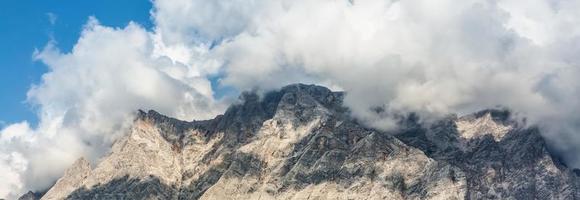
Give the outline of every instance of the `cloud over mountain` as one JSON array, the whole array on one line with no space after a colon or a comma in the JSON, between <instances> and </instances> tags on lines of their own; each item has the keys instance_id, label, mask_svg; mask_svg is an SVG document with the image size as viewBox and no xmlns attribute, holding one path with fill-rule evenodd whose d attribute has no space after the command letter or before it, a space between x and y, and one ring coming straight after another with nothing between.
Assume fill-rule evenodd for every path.
<instances>
[{"instance_id":1,"label":"cloud over mountain","mask_svg":"<svg viewBox=\"0 0 580 200\"><path fill-rule=\"evenodd\" d=\"M210 118L224 110L225 101L215 98L216 86L212 87L210 79L218 79L217 87L231 87L241 90L251 89L270 90L294 82L316 83L347 91L346 104L353 110L353 115L378 128L393 128L392 113L418 112L426 118L439 116L452 112L464 113L499 105L510 108L546 130L544 135L572 166L580 167L577 155L580 138L577 134L579 128L580 66L580 0L501 0L431 1L427 0L389 1L324 0L320 1L295 0L217 1L179 0L155 0L151 16L155 26L150 31L133 22L122 28L101 26L95 18L90 18L72 52L60 52L57 43L51 42L42 50L35 53L35 58L50 67L40 84L32 87L28 94L29 102L38 108L40 123L36 128L25 122L5 126L0 137L0 179L9 181L0 186L0 196L48 187L78 156L85 155L94 161L106 152L111 142L120 134L136 109L152 109L184 120ZM378 107L387 112L379 113L372 109Z\"/></svg>"},{"instance_id":2,"label":"cloud over mountain","mask_svg":"<svg viewBox=\"0 0 580 200\"><path fill-rule=\"evenodd\" d=\"M458 2L454 1L280 1L221 1L208 4L201 1L184 1L180 6L163 1L156 1L153 15L162 41L198 48L202 46L208 47L208 55L220 64L221 83L239 88L275 88L292 82L312 82L348 91L346 102L358 117L377 127L392 128L391 113L414 111L429 117L454 112L466 113L483 108L502 106L508 107L545 129L545 135L557 151L576 152L580 140L577 135L579 105L576 100L579 95L579 68L580 38L579 15L576 11L580 6L580 2L572 0L554 1L541 0L525 1L514 0L496 1L471 0ZM563 153L570 165L580 166L576 153ZM371 107L381 107L389 112L377 115Z\"/></svg>"}]
</instances>

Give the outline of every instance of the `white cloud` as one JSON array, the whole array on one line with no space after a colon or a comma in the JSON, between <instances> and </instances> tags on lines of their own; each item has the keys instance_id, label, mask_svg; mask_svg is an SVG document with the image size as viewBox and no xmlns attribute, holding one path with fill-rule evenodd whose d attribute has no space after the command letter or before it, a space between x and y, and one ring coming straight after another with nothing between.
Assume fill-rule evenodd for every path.
<instances>
[{"instance_id":1,"label":"white cloud","mask_svg":"<svg viewBox=\"0 0 580 200\"><path fill-rule=\"evenodd\" d=\"M49 23L52 25L54 25L56 22L58 18L58 17L55 13L50 12L46 13L46 14L48 18Z\"/></svg>"},{"instance_id":2,"label":"white cloud","mask_svg":"<svg viewBox=\"0 0 580 200\"><path fill-rule=\"evenodd\" d=\"M454 112L464 113L500 105L506 106L529 117L530 121L541 125L548 139L558 147L572 166L579 167L580 139L577 135L580 107L580 83L577 79L580 75L580 17L578 0L499 0L432 1L428 0L391 1L375 0L363 1L331 0L263 0L245 1L155 0L152 15L155 25L151 32L133 23L123 28L100 26L94 18L88 22L72 52L60 52L53 43L36 54L36 58L51 67L42 82L29 91L29 101L38 107L41 122L38 128L31 128L25 123L7 126L2 132L11 132L2 141L0 170L13 181L1 186L0 192L41 188L57 177L68 164L81 155L94 159L103 154L136 109L153 109L181 119L208 118L223 110L223 104L215 101L208 77L219 75L221 86L232 86L241 90L257 87L266 90L297 82L317 83L348 91L346 102L356 116L376 127L389 128L394 126L389 114L377 114L368 108L380 106L392 113L414 111L428 117ZM48 168L42 166L46 163L58 163Z\"/></svg>"},{"instance_id":3,"label":"white cloud","mask_svg":"<svg viewBox=\"0 0 580 200\"><path fill-rule=\"evenodd\" d=\"M526 40L506 29L503 23L509 16L495 4L485 1L464 1L460 2L440 1L435 6L429 1L356 1L353 6L346 1L269 1L267 8L254 11L248 29L228 39L211 52L217 57L224 60L225 83L244 88L269 86L276 87L289 82L302 81L306 78L334 83L350 92L347 101L362 116L368 109L369 105L386 106L390 109L424 111L432 113L444 113L456 109L465 104L487 106L505 102L479 102L471 104L481 92L497 91L477 82L500 78L509 85L532 84L536 74L524 75L518 67L517 58L522 50L535 51ZM497 89L525 92L534 88L501 87ZM221 23L221 21L208 21L208 23ZM541 99L530 104L542 103ZM512 75L514 79L502 79ZM528 91L530 95L534 96L533 91Z\"/></svg>"},{"instance_id":4,"label":"white cloud","mask_svg":"<svg viewBox=\"0 0 580 200\"><path fill-rule=\"evenodd\" d=\"M111 143L122 133L127 124L131 122L133 113L138 109L153 109L177 118L185 120L212 118L223 110L223 105L213 100L213 93L209 81L198 72L191 73L191 71L202 71L172 60L163 55L161 50L156 50L154 35L133 22L123 28L113 28L100 25L95 18L91 18L84 28L78 41L71 52L63 53L53 43L49 43L44 49L36 52L34 58L49 66L49 72L43 75L41 83L32 87L28 93L28 101L37 108L40 121L38 127L32 127L26 122L10 125L2 130L0 142L0 155L3 160L0 164L0 171L7 182L0 186L0 197L20 195L30 189L44 189L54 182L72 162L82 155L94 161L108 151Z\"/></svg>"},{"instance_id":5,"label":"white cloud","mask_svg":"<svg viewBox=\"0 0 580 200\"><path fill-rule=\"evenodd\" d=\"M0 195L5 196L12 195L16 195L11 192L20 191L22 186L22 174L25 172L27 164L25 159L23 159L21 155L16 152L8 153L0 152L0 173L1 171L0 177L3 181L0 184Z\"/></svg>"},{"instance_id":6,"label":"white cloud","mask_svg":"<svg viewBox=\"0 0 580 200\"><path fill-rule=\"evenodd\" d=\"M576 12L580 6L580 0L505 0L495 1L477 0L457 1L445 0L436 2L427 0L395 1L354 1L328 0L318 1L296 0L252 1L248 3L233 1L205 4L201 1L191 0L179 5L166 6L173 1L159 0L154 2L157 10L154 14L158 33L168 41L185 41L179 38L191 36L190 47L223 38L218 44L207 52L221 67L224 77L221 83L242 89L258 87L268 89L294 82L311 82L331 85L348 91L346 102L358 117L377 127L388 128L393 125L389 115L377 115L368 108L380 105L392 113L414 111L427 116L437 116L451 112L464 113L500 105L509 107L543 128L548 139L564 152L570 165L580 167L580 159L576 156L579 151L580 138L576 136L579 106L576 100L580 96L578 79L580 63L580 13ZM170 20L169 13L182 13L175 16L182 20ZM179 30L170 27L187 27L187 31Z\"/></svg>"},{"instance_id":7,"label":"white cloud","mask_svg":"<svg viewBox=\"0 0 580 200\"><path fill-rule=\"evenodd\" d=\"M255 11L264 5L266 1L223 0L217 1L180 0L175 1L155 1L153 13L156 25L156 31L163 36L164 42L170 45L179 44L187 44L197 42L201 40L205 41L220 40L218 39L234 36L247 29L247 26L254 15Z\"/></svg>"}]
</instances>

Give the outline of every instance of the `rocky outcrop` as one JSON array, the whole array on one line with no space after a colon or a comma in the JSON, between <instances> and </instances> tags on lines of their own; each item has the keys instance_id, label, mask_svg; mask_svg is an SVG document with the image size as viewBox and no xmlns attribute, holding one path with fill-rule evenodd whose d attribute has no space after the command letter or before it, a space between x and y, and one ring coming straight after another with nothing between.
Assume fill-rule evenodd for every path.
<instances>
[{"instance_id":1,"label":"rocky outcrop","mask_svg":"<svg viewBox=\"0 0 580 200\"><path fill-rule=\"evenodd\" d=\"M89 176L91 172L91 168L89 163L85 158L81 158L76 161L73 164L70 168L66 170L62 178L60 178L50 190L44 195L43 195L42 199L61 199L68 196L72 192L82 186L82 184L85 180Z\"/></svg>"},{"instance_id":2,"label":"rocky outcrop","mask_svg":"<svg viewBox=\"0 0 580 200\"><path fill-rule=\"evenodd\" d=\"M572 171L551 155L537 127L529 126L510 118L510 112L506 110L485 110L477 113L459 118L452 116L426 127L416 123L416 120L410 120L407 125L397 136L405 143L420 149L433 159L449 163L460 168L466 174L467 186L466 199L580 199L578 195L578 178Z\"/></svg>"},{"instance_id":3,"label":"rocky outcrop","mask_svg":"<svg viewBox=\"0 0 580 200\"><path fill-rule=\"evenodd\" d=\"M42 199L490 199L575 199L577 194L576 175L551 157L537 129L524 127L510 120L509 113L491 110L459 118L452 116L430 125L421 124L415 115L401 121L401 129L395 133L378 131L360 124L349 117L348 109L342 106L343 94L319 86L296 84L260 96L254 93L243 93L238 104L232 105L225 113L211 120L186 122L166 117L154 111L140 111L129 133L115 143L110 154L105 157L93 168L84 160L77 161Z\"/></svg>"},{"instance_id":4,"label":"rocky outcrop","mask_svg":"<svg viewBox=\"0 0 580 200\"><path fill-rule=\"evenodd\" d=\"M35 192L29 191L27 193L19 197L18 200L37 200L41 198L43 194L44 193L39 192Z\"/></svg>"}]
</instances>

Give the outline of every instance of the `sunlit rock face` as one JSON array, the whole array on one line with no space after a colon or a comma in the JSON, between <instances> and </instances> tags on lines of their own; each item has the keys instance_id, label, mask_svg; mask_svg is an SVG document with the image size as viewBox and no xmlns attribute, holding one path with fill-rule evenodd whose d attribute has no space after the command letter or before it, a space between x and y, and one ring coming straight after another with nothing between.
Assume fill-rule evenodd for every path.
<instances>
[{"instance_id":1,"label":"sunlit rock face","mask_svg":"<svg viewBox=\"0 0 580 200\"><path fill-rule=\"evenodd\" d=\"M577 176L551 157L537 129L520 126L511 120L507 111L488 110L464 117L449 117L428 125L422 124L413 116L401 121L401 129L390 132L383 132L364 126L351 118L348 109L342 106L343 93L331 91L321 86L296 84L259 96L254 93L243 93L239 104L232 105L225 113L211 120L186 122L166 117L154 111L139 112L130 131L115 143L110 154L91 167L85 159L79 159L41 199L507 199L574 199L578 196Z\"/></svg>"},{"instance_id":2,"label":"sunlit rock face","mask_svg":"<svg viewBox=\"0 0 580 200\"><path fill-rule=\"evenodd\" d=\"M483 115L471 115L460 118L455 120L455 124L460 137L469 140L482 137L486 135L491 135L495 141L500 141L508 132L514 128L513 125L501 120L494 120L494 118L491 111L480 113Z\"/></svg>"},{"instance_id":3,"label":"sunlit rock face","mask_svg":"<svg viewBox=\"0 0 580 200\"><path fill-rule=\"evenodd\" d=\"M429 157L437 161L449 163L459 168L466 174L467 192L465 198L470 199L580 199L579 192L578 177L573 171L560 162L558 158L551 155L544 140L541 136L538 127L528 126L511 118L509 110L485 110L480 112L458 118L451 116L431 125L422 125L414 122L417 120L408 120L406 129L402 129L396 136L405 143L421 150Z\"/></svg>"}]
</instances>

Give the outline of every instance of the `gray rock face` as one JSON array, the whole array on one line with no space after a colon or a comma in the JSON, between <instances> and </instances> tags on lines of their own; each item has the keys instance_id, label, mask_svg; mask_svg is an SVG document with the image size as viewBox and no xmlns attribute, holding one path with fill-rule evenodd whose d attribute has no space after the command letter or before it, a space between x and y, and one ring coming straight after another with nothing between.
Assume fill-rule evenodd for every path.
<instances>
[{"instance_id":1,"label":"gray rock face","mask_svg":"<svg viewBox=\"0 0 580 200\"><path fill-rule=\"evenodd\" d=\"M348 109L342 106L343 94L318 86L297 84L260 96L253 93L241 94L241 103L231 106L225 113L211 120L186 122L166 117L154 111L140 111L130 132L115 143L111 153L105 157L93 168L82 158L44 195L42 199L495 199L576 199L579 193L577 177L573 172L551 157L537 129L524 127L510 120L508 112L490 110L459 118L449 117L431 125L420 124L414 116L401 120L401 129L394 133L381 132L364 126L349 117Z\"/></svg>"},{"instance_id":2,"label":"gray rock face","mask_svg":"<svg viewBox=\"0 0 580 200\"><path fill-rule=\"evenodd\" d=\"M466 199L580 199L577 176L557 159L551 156L544 141L536 127L524 127L522 122L517 122L510 119L508 110L485 110L477 113L459 118L452 116L427 127L418 124L413 120L408 120L406 129L401 130L397 137L402 141L409 145L420 149L433 159L450 163L466 173L467 188Z\"/></svg>"},{"instance_id":3,"label":"gray rock face","mask_svg":"<svg viewBox=\"0 0 580 200\"><path fill-rule=\"evenodd\" d=\"M60 178L50 190L44 195L42 199L57 199L62 196L65 196L82 186L85 179L89 176L91 172L91 168L89 163L85 158L80 158L68 169L65 172L62 178Z\"/></svg>"},{"instance_id":4,"label":"gray rock face","mask_svg":"<svg viewBox=\"0 0 580 200\"><path fill-rule=\"evenodd\" d=\"M19 197L18 200L37 200L41 198L42 194L43 193L38 193L37 191L37 193L30 191L25 194Z\"/></svg>"}]
</instances>

